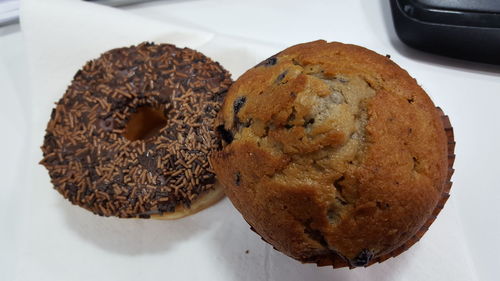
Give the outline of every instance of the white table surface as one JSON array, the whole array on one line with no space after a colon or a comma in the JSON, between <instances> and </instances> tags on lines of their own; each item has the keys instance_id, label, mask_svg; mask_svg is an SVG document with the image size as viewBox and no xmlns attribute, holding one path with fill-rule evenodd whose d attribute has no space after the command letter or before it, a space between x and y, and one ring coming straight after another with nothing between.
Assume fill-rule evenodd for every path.
<instances>
[{"instance_id":1,"label":"white table surface","mask_svg":"<svg viewBox=\"0 0 500 281\"><path fill-rule=\"evenodd\" d=\"M346 42L362 45L383 54L390 54L392 59L414 76L435 102L449 115L455 130L456 152L454 183L449 204L453 204L458 211L457 216L466 240L466 245L456 245L467 248L478 280L497 280L500 262L500 166L496 163L500 156L500 67L461 61L424 53L408 48L397 39L390 16L388 1L329 1L311 0L307 1L285 0L265 1L209 0L173 1L159 1L124 7L128 11L138 15L162 21L166 19L191 27L219 34L243 38L281 47L317 39ZM23 252L18 251L24 243L16 238L27 234L21 233L16 214L8 211L15 210L23 190L27 188L25 164L30 143L30 112L25 110L30 101L29 79L27 74L23 34L17 24L0 28L0 95L2 102L0 112L0 171L3 181L1 186L0 207L0 280L16 280L16 273L32 268L23 268ZM169 243L156 250L176 249L176 242L185 240L190 235L212 235L197 231L205 225L191 225L189 219L176 225L182 228ZM115 251L117 255L138 255L137 249L132 246L125 249L115 247L112 241L104 241L103 250ZM286 280L287 274L278 274L274 278L253 273L256 280ZM257 257L253 258L250 253L243 264L252 263L264 267L269 266ZM305 266L303 278L308 278L307 272L321 270L325 278L330 275L327 269L317 269L313 266ZM284 260L281 271L286 272L287 268L302 265ZM222 211L233 208L227 201L215 206ZM67 215L80 211L66 203ZM89 280L99 280L99 276L88 275ZM254 242L250 241L241 248L250 248ZM336 277L343 278L349 271L343 271ZM221 245L235 243L232 241L220 241ZM91 223L92 215L82 215ZM156 224L152 229L163 229L162 225ZM149 279L150 275L145 274L136 277ZM87 239L98 241L99 237L91 237ZM216 264L220 261L216 259L210 262ZM243 265L238 271L246 271ZM74 233L83 233L77 229ZM55 274L53 280L59 280ZM178 264L179 268L187 265Z\"/></svg>"}]
</instances>

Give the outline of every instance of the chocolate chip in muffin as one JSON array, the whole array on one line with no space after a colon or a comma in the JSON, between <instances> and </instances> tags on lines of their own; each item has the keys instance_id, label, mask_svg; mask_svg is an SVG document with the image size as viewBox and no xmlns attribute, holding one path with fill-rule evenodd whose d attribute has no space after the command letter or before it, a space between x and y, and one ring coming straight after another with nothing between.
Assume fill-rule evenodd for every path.
<instances>
[{"instance_id":1,"label":"chocolate chip in muffin","mask_svg":"<svg viewBox=\"0 0 500 281\"><path fill-rule=\"evenodd\" d=\"M241 180L241 176L240 172L237 172L235 175L235 182L236 186L240 186Z\"/></svg>"},{"instance_id":2,"label":"chocolate chip in muffin","mask_svg":"<svg viewBox=\"0 0 500 281\"><path fill-rule=\"evenodd\" d=\"M216 128L216 132L219 134L223 141L224 141L228 144L230 144L233 140L233 134L229 131L225 129L223 125L220 125Z\"/></svg>"},{"instance_id":3,"label":"chocolate chip in muffin","mask_svg":"<svg viewBox=\"0 0 500 281\"><path fill-rule=\"evenodd\" d=\"M242 97L239 97L234 101L233 106L235 116L237 115L240 110L244 105L246 101L246 97L244 96L240 96Z\"/></svg>"},{"instance_id":4,"label":"chocolate chip in muffin","mask_svg":"<svg viewBox=\"0 0 500 281\"><path fill-rule=\"evenodd\" d=\"M311 118L307 120L304 122L304 127L306 127L315 123L315 119L313 118Z\"/></svg>"},{"instance_id":5,"label":"chocolate chip in muffin","mask_svg":"<svg viewBox=\"0 0 500 281\"><path fill-rule=\"evenodd\" d=\"M358 255L356 258L350 261L352 267L359 267L367 265L372 259L374 257L374 253L371 251L367 249L363 249Z\"/></svg>"},{"instance_id":6,"label":"chocolate chip in muffin","mask_svg":"<svg viewBox=\"0 0 500 281\"><path fill-rule=\"evenodd\" d=\"M273 56L263 61L254 67L264 66L267 67L275 65L277 62L277 57L275 56Z\"/></svg>"},{"instance_id":7,"label":"chocolate chip in muffin","mask_svg":"<svg viewBox=\"0 0 500 281\"><path fill-rule=\"evenodd\" d=\"M343 193L344 186L342 182L346 179L344 178L346 177L342 176L341 177L334 181L333 185L336 190L335 199L342 205L347 205L348 203L346 199L344 198Z\"/></svg>"},{"instance_id":8,"label":"chocolate chip in muffin","mask_svg":"<svg viewBox=\"0 0 500 281\"><path fill-rule=\"evenodd\" d=\"M280 82L286 77L288 70L286 70L279 75L278 76L276 80L276 82L280 83L278 82Z\"/></svg>"},{"instance_id":9,"label":"chocolate chip in muffin","mask_svg":"<svg viewBox=\"0 0 500 281\"><path fill-rule=\"evenodd\" d=\"M310 219L306 221L304 229L304 233L311 239L317 242L322 246L325 248L328 248L328 244L325 238L321 232L317 229L312 228L311 223L313 222Z\"/></svg>"},{"instance_id":10,"label":"chocolate chip in muffin","mask_svg":"<svg viewBox=\"0 0 500 281\"><path fill-rule=\"evenodd\" d=\"M246 99L246 97L244 96L239 96L234 102L233 104L234 116L233 120L234 118L233 124L234 122L234 127L238 128L238 131L241 127L241 125L242 125L238 116L238 114L241 108L245 105Z\"/></svg>"}]
</instances>

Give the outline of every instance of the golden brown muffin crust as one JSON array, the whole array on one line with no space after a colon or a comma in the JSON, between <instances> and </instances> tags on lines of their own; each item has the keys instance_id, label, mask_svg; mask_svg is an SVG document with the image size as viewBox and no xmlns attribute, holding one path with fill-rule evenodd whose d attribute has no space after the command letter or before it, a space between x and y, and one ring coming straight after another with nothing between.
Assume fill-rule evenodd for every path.
<instances>
[{"instance_id":1,"label":"golden brown muffin crust","mask_svg":"<svg viewBox=\"0 0 500 281\"><path fill-rule=\"evenodd\" d=\"M225 147L211 158L212 164L228 196L250 225L267 241L280 251L301 261L338 266L366 266L374 259L394 250L414 235L430 216L441 195L448 168L446 138L440 116L431 100L408 73L387 58L361 47L334 42L316 41L290 47L246 72L230 88L221 111L218 130L225 142Z\"/></svg>"}]
</instances>

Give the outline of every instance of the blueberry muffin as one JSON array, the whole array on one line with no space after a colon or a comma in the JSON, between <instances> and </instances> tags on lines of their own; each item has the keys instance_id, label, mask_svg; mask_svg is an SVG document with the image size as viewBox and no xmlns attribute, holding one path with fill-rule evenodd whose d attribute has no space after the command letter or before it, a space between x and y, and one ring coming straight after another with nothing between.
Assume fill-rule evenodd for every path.
<instances>
[{"instance_id":1,"label":"blueberry muffin","mask_svg":"<svg viewBox=\"0 0 500 281\"><path fill-rule=\"evenodd\" d=\"M417 240L433 220L438 203L446 196L449 164L447 138L440 113L428 96L412 77L388 58L362 47L334 42L316 41L291 47L269 58L243 74L231 87L226 97L217 121L217 131L223 140L223 147L211 156L211 163L229 198L253 229L266 241L285 254L300 261L342 267L366 266L398 254Z\"/></svg>"}]
</instances>

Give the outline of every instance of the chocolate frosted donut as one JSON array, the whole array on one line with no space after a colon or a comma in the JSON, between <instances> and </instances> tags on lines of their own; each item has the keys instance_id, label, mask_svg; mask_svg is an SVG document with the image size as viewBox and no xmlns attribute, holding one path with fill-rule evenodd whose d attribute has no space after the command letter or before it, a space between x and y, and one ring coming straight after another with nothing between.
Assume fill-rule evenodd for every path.
<instances>
[{"instance_id":1,"label":"chocolate frosted donut","mask_svg":"<svg viewBox=\"0 0 500 281\"><path fill-rule=\"evenodd\" d=\"M223 195L208 161L208 155L213 148L221 145L212 130L214 121L226 92L231 83L230 74L217 63L198 52L187 48L179 49L172 45L144 43L137 46L114 49L89 62L77 72L71 84L52 112L42 147L43 157L42 163L48 170L55 189L71 202L99 215L126 218L138 217L177 218L191 214L218 201Z\"/></svg>"}]
</instances>

